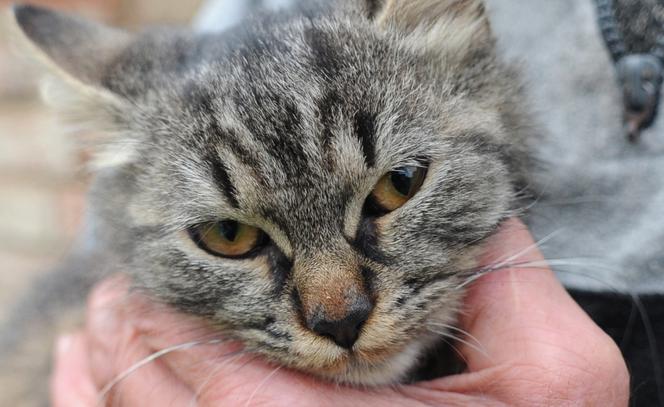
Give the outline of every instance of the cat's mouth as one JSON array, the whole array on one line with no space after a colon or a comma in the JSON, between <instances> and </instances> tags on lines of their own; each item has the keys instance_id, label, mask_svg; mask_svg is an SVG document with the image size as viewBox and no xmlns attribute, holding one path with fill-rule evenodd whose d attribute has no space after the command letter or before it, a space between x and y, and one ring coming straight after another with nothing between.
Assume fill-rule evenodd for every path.
<instances>
[{"instance_id":1,"label":"cat's mouth","mask_svg":"<svg viewBox=\"0 0 664 407\"><path fill-rule=\"evenodd\" d=\"M329 364L317 367L309 366L304 369L309 372L325 379L336 382L354 385L368 385L375 386L393 383L403 380L418 362L420 356L428 344L418 340L399 347L383 347L367 349L361 348L349 351L345 351Z\"/></svg>"},{"instance_id":2,"label":"cat's mouth","mask_svg":"<svg viewBox=\"0 0 664 407\"><path fill-rule=\"evenodd\" d=\"M351 346L345 346L332 338L323 336L291 319L291 339L288 351L269 355L273 360L299 370L334 382L354 385L375 386L405 382L422 378L430 378L432 370L431 361L440 360L441 336L439 331L427 329L432 324L440 324L448 326L455 323L456 314L447 302L441 303L439 307L431 308L427 314L414 318L405 312L400 314L390 307L388 302L378 301L372 315L363 326L355 343ZM449 358L439 364L433 363L434 367L449 371ZM416 371L424 365L427 371L423 374Z\"/></svg>"},{"instance_id":3,"label":"cat's mouth","mask_svg":"<svg viewBox=\"0 0 664 407\"><path fill-rule=\"evenodd\" d=\"M295 368L331 381L353 385L376 386L408 381L414 377L414 372L422 362L423 355L433 348L438 341L438 336L430 333L419 335L409 341L398 340L394 338L381 343L374 337L361 338L353 348L349 350L343 349L330 343L323 343L324 339L314 338L310 344L299 351L297 356L289 359L290 365Z\"/></svg>"},{"instance_id":4,"label":"cat's mouth","mask_svg":"<svg viewBox=\"0 0 664 407\"><path fill-rule=\"evenodd\" d=\"M427 380L459 373L464 369L464 365L455 352L449 342L441 340L437 335L426 335L405 345L395 348L384 347L376 349L350 351L340 357L337 362L320 368L309 368L304 370L327 380L353 385L376 386L393 384L399 382L413 382Z\"/></svg>"}]
</instances>

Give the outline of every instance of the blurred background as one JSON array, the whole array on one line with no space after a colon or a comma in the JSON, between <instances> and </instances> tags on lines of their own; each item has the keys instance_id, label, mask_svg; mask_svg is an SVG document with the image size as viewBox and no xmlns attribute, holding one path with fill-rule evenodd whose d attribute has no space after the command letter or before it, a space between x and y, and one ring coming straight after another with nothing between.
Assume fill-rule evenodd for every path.
<instances>
[{"instance_id":1,"label":"blurred background","mask_svg":"<svg viewBox=\"0 0 664 407\"><path fill-rule=\"evenodd\" d=\"M40 101L38 88L41 72L36 65L10 42L10 24L9 7L18 1L0 0L0 282L0 318L4 318L7 308L38 274L48 271L67 251L79 228L85 207L85 192L89 176L85 166L88 154L77 147L55 115ZM188 24L203 0L53 0L49 1L28 1L31 3L69 11L107 23L132 29L155 24Z\"/></svg>"}]
</instances>

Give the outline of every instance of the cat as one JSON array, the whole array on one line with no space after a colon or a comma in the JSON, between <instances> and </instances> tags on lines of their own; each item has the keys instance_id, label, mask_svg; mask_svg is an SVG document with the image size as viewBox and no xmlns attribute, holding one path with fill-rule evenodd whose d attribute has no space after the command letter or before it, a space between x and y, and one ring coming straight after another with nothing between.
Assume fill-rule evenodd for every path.
<instances>
[{"instance_id":1,"label":"cat","mask_svg":"<svg viewBox=\"0 0 664 407\"><path fill-rule=\"evenodd\" d=\"M90 195L91 212L83 247L36 291L43 297L38 308L28 300L18 307L16 323L37 316L42 331L73 302L62 298L82 297L97 278L120 271L128 273L137 289L179 310L204 317L225 336L240 340L246 348L272 361L328 380L353 385L383 385L409 380L417 366L442 338L426 328L433 323L454 324L464 295L464 283L477 272L477 257L485 240L513 213L532 164L530 146L535 133L517 70L501 61L482 0L332 0L300 3L293 11L256 15L240 26L219 34L202 34L183 29L157 29L134 34L35 6L14 7L17 26L39 56L60 78L45 93L69 117L104 132L95 160L96 176ZM26 346L18 338L30 329L16 327L3 350ZM46 305L49 298L60 302L60 308ZM44 289L55 282L57 290Z\"/></svg>"}]
</instances>

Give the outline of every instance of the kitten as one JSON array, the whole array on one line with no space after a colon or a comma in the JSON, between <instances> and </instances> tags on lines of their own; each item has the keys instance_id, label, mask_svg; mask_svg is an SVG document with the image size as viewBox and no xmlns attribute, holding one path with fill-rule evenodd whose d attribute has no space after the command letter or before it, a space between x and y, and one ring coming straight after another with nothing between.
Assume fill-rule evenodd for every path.
<instances>
[{"instance_id":1,"label":"kitten","mask_svg":"<svg viewBox=\"0 0 664 407\"><path fill-rule=\"evenodd\" d=\"M241 340L247 348L273 361L335 382L378 386L405 380L441 337L426 328L432 323L454 324L464 292L463 284L472 274L483 242L513 210L517 189L523 184L529 163L528 142L533 132L515 72L499 60L484 6L481 0L341 0L301 3L294 11L256 16L241 26L221 34L197 34L184 30L153 30L136 35L37 7L19 6L14 11L19 28L63 80L50 92L55 102L76 118L106 131L109 137L98 144L97 178L90 196L92 211L87 248L74 255L79 278L103 267L103 273L129 272L137 289L180 310L205 317L226 336ZM79 285L60 283L76 291Z\"/></svg>"}]
</instances>

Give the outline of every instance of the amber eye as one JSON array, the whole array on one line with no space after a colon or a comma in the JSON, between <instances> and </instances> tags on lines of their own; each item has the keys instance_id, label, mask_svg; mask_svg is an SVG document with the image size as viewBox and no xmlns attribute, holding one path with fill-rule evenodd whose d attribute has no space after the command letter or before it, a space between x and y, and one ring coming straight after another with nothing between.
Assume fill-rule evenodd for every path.
<instances>
[{"instance_id":1,"label":"amber eye","mask_svg":"<svg viewBox=\"0 0 664 407\"><path fill-rule=\"evenodd\" d=\"M396 169L387 174L379 180L371 194L372 203L380 210L384 213L393 211L401 207L417 193L421 187L426 177L426 168L410 166Z\"/></svg>"},{"instance_id":2,"label":"amber eye","mask_svg":"<svg viewBox=\"0 0 664 407\"><path fill-rule=\"evenodd\" d=\"M260 229L234 221L227 220L218 222L206 223L191 228L189 232L191 237L198 245L198 246L212 254L225 257L234 258L246 256L265 243L267 237Z\"/></svg>"}]
</instances>

